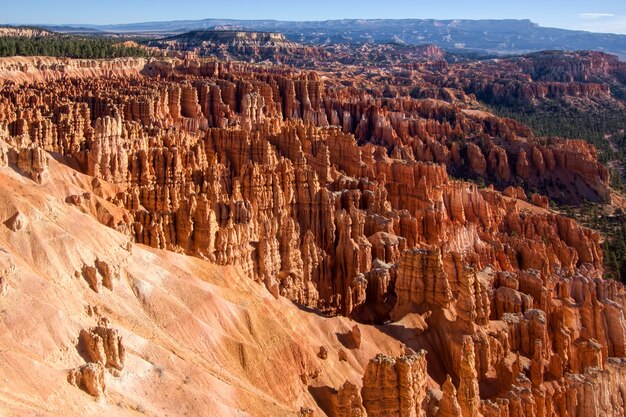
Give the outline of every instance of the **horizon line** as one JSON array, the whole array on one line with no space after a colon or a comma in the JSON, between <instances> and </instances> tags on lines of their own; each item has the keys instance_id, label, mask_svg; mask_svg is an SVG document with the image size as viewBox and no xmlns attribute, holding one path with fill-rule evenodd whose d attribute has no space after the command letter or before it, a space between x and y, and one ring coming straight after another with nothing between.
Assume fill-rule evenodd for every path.
<instances>
[{"instance_id":1,"label":"horizon line","mask_svg":"<svg viewBox=\"0 0 626 417\"><path fill-rule=\"evenodd\" d=\"M244 18L222 17L206 17L197 19L190 18L186 19L164 20L135 21L122 23L48 23L41 22L37 23L0 23L0 26L27 27L44 27L91 28L141 25L186 22L198 22L214 20L219 21L248 22L268 22L291 23L318 23L344 21L427 21L449 22L456 21L481 22L493 21L491 22L506 21L528 22L538 27L548 29L554 29L595 34L626 36L626 32L621 33L617 32L599 32L586 29L574 28L569 28L549 25L545 26L529 18L482 18L478 19L464 18L434 18L412 17L408 18L404 17L400 18L370 18L348 17L327 19L309 20L289 20L269 18L249 19Z\"/></svg>"}]
</instances>

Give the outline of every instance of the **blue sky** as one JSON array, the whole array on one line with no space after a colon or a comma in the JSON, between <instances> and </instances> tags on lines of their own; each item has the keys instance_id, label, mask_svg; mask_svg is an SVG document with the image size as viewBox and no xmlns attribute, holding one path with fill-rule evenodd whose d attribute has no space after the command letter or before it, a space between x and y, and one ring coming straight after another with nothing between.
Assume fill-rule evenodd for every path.
<instances>
[{"instance_id":1,"label":"blue sky","mask_svg":"<svg viewBox=\"0 0 626 417\"><path fill-rule=\"evenodd\" d=\"M216 18L297 20L320 20L344 18L435 18L439 19L462 18L472 19L527 18L546 26L604 32L626 33L626 0L620 0L462 0L271 0L55 0L0 0L0 23L38 24L85 23L94 24L143 22L147 21Z\"/></svg>"}]
</instances>

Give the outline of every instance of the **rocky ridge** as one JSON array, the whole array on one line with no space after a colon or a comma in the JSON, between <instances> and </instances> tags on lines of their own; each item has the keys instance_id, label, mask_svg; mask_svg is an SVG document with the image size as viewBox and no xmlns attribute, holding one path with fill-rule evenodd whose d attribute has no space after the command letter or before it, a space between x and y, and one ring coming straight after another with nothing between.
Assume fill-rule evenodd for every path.
<instances>
[{"instance_id":1,"label":"rocky ridge","mask_svg":"<svg viewBox=\"0 0 626 417\"><path fill-rule=\"evenodd\" d=\"M0 26L0 37L42 37L51 36L54 34L52 32L45 30L41 28L24 26Z\"/></svg>"},{"instance_id":2,"label":"rocky ridge","mask_svg":"<svg viewBox=\"0 0 626 417\"><path fill-rule=\"evenodd\" d=\"M624 107L617 101L612 99L612 89L623 90L626 79L626 65L615 56L595 51L564 52L560 51L547 51L506 59L496 59L478 62L464 63L458 66L458 76L444 82L474 94L484 100L494 104L522 104L535 103L547 100L557 100L564 99L592 103L596 106L610 106Z\"/></svg>"},{"instance_id":3,"label":"rocky ridge","mask_svg":"<svg viewBox=\"0 0 626 417\"><path fill-rule=\"evenodd\" d=\"M383 44L364 43L359 45L347 45L339 43L321 44L306 44L287 39L283 33L244 31L228 29L218 30L197 30L170 37L160 38L148 42L149 46L170 56L187 57L214 57L224 60L234 60L257 63L290 65L295 67L315 69L326 67L333 67L337 68L341 65L361 65L368 63L381 66L435 61L432 65L446 66L444 59L445 53L433 44L423 45Z\"/></svg>"}]
</instances>

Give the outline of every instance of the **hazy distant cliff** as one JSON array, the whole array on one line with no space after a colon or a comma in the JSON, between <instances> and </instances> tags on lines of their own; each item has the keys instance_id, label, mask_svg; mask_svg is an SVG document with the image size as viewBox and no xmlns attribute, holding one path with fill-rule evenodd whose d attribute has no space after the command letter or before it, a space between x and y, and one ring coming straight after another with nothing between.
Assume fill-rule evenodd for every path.
<instances>
[{"instance_id":1,"label":"hazy distant cliff","mask_svg":"<svg viewBox=\"0 0 626 417\"><path fill-rule=\"evenodd\" d=\"M307 43L327 43L396 42L414 44L434 43L448 49L481 51L495 53L523 53L551 49L579 50L583 49L600 50L626 57L626 35L604 34L542 27L528 20L445 20L423 19L354 19L296 22L269 20L249 20L205 19L198 20L155 22L117 25L95 26L81 25L88 28L114 32L168 32L173 33L199 29L227 28L235 30L278 32L284 33L288 39Z\"/></svg>"}]
</instances>

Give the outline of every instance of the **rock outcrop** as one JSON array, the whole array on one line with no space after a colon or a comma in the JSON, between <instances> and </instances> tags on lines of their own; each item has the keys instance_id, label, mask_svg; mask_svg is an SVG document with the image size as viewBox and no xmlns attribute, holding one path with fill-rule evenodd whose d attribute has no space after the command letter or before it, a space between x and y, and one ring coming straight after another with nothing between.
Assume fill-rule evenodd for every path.
<instances>
[{"instance_id":1,"label":"rock outcrop","mask_svg":"<svg viewBox=\"0 0 626 417\"><path fill-rule=\"evenodd\" d=\"M106 388L104 375L105 371L103 365L99 363L88 363L76 369L69 372L68 377L68 382L73 385L85 391L90 395L99 399L104 397Z\"/></svg>"},{"instance_id":2,"label":"rock outcrop","mask_svg":"<svg viewBox=\"0 0 626 417\"><path fill-rule=\"evenodd\" d=\"M107 370L114 376L119 376L124 367L125 358L126 354L122 339L117 330L109 328L107 319L102 318L98 326L88 329L82 329L79 335L77 348L87 363L68 372L68 382L78 387L98 399L105 396L105 374Z\"/></svg>"},{"instance_id":3,"label":"rock outcrop","mask_svg":"<svg viewBox=\"0 0 626 417\"><path fill-rule=\"evenodd\" d=\"M476 360L474 350L474 343L470 336L463 337L462 353L460 363L460 370L459 375L460 381L458 391L458 401L461 411L463 417L477 416L479 413L480 401L479 388L477 378L477 373L475 367Z\"/></svg>"},{"instance_id":4,"label":"rock outcrop","mask_svg":"<svg viewBox=\"0 0 626 417\"><path fill-rule=\"evenodd\" d=\"M87 362L97 363L117 374L124 369L125 355L125 350L122 338L119 334L117 330L109 328L105 319L99 325L88 330L86 329L81 330L79 337L79 344L84 351Z\"/></svg>"},{"instance_id":5,"label":"rock outcrop","mask_svg":"<svg viewBox=\"0 0 626 417\"><path fill-rule=\"evenodd\" d=\"M363 379L362 397L364 406L369 417L397 416L404 417L418 417L426 416L421 404L425 401L426 391L425 386L427 377L426 368L425 352L421 351L417 353L413 352L396 358L380 355L371 360L366 369Z\"/></svg>"},{"instance_id":6,"label":"rock outcrop","mask_svg":"<svg viewBox=\"0 0 626 417\"><path fill-rule=\"evenodd\" d=\"M337 399L337 407L334 414L338 417L367 417L367 413L364 407L360 392L356 386L348 381L347 380L338 391Z\"/></svg>"},{"instance_id":7,"label":"rock outcrop","mask_svg":"<svg viewBox=\"0 0 626 417\"><path fill-rule=\"evenodd\" d=\"M437 412L434 417L458 417L464 415L457 399L457 392L455 387L452 382L450 376L448 375L442 387L443 392L443 396L439 402Z\"/></svg>"}]
</instances>

